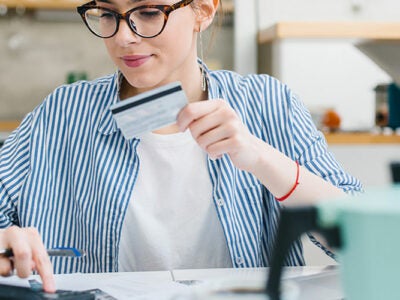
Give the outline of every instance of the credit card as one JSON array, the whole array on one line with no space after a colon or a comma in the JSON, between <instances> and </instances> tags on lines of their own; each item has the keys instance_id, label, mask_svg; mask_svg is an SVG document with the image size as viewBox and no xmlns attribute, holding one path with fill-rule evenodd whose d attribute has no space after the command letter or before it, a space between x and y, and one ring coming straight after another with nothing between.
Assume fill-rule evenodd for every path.
<instances>
[{"instance_id":1,"label":"credit card","mask_svg":"<svg viewBox=\"0 0 400 300\"><path fill-rule=\"evenodd\" d=\"M126 139L131 139L138 136L143 133L149 132L163 127L175 123L179 112L187 103L187 98L181 86L180 82L175 82L124 100L111 106L111 111L118 127Z\"/></svg>"}]
</instances>

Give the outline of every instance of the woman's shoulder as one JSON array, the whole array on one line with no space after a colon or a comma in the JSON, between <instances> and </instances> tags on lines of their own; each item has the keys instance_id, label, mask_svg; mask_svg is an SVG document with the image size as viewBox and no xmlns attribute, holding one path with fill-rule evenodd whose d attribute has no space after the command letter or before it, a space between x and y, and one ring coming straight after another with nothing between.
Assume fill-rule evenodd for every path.
<instances>
[{"instance_id":1,"label":"woman's shoulder","mask_svg":"<svg viewBox=\"0 0 400 300\"><path fill-rule=\"evenodd\" d=\"M61 95L66 98L67 96L73 94L75 99L80 99L79 96L83 96L89 92L93 92L100 93L115 86L116 86L116 76L117 75L113 74L108 75L91 80L85 80L79 81L69 84L65 84L58 87L48 96L56 96Z\"/></svg>"},{"instance_id":2,"label":"woman's shoulder","mask_svg":"<svg viewBox=\"0 0 400 300\"><path fill-rule=\"evenodd\" d=\"M90 81L85 80L59 86L51 93L46 97L41 106L48 109L63 109L70 108L77 105L79 106L96 105L104 106L106 102L110 101L117 92L116 75L111 74L111 75L104 76Z\"/></svg>"},{"instance_id":3,"label":"woman's shoulder","mask_svg":"<svg viewBox=\"0 0 400 300\"><path fill-rule=\"evenodd\" d=\"M228 70L217 70L215 71L210 71L210 77L218 83L223 84L229 85L236 84L240 86L262 85L266 88L275 87L279 87L283 89L288 89L287 85L283 83L278 79L273 76L266 74L257 74L253 73L244 75L242 75L234 71Z\"/></svg>"},{"instance_id":4,"label":"woman's shoulder","mask_svg":"<svg viewBox=\"0 0 400 300\"><path fill-rule=\"evenodd\" d=\"M236 72L228 70L220 70L216 71L210 71L210 75L211 83L217 86L220 91L227 91L230 93L240 93L244 91L249 91L247 94L257 95L257 98L268 98L273 95L275 99L280 98L289 99L292 95L292 91L287 85L271 75L265 74L250 74L242 75Z\"/></svg>"},{"instance_id":5,"label":"woman's shoulder","mask_svg":"<svg viewBox=\"0 0 400 300\"><path fill-rule=\"evenodd\" d=\"M56 88L31 112L33 125L42 122L46 122L52 119L56 119L60 121L65 121L78 116L90 119L90 115L101 115L111 104L115 99L118 88L116 82L116 75L109 75L88 81L80 81L69 84L62 85Z\"/></svg>"}]
</instances>

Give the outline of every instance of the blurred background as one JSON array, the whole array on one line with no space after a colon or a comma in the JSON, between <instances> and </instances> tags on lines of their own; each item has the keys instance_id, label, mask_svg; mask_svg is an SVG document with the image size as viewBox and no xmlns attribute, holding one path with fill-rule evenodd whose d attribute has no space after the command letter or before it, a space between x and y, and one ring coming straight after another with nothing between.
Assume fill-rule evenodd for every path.
<instances>
[{"instance_id":1,"label":"blurred background","mask_svg":"<svg viewBox=\"0 0 400 300\"><path fill-rule=\"evenodd\" d=\"M317 126L325 132L332 151L348 170L358 177L368 186L388 184L391 180L387 165L392 161L399 160L400 94L398 86L400 82L400 0L222 0L223 16L205 36L205 60L211 69L230 69L242 74L253 73L267 73L278 78L294 90L310 110ZM18 125L23 116L37 106L56 86L82 79L91 79L114 72L115 68L107 56L102 40L95 37L86 29L76 11L76 7L86 2L78 0L0 0L0 142Z\"/></svg>"},{"instance_id":2,"label":"blurred background","mask_svg":"<svg viewBox=\"0 0 400 300\"><path fill-rule=\"evenodd\" d=\"M392 180L389 164L400 160L400 16L400 0L222 0L223 18L214 22L221 24L206 34L204 43L206 64L212 69L229 69L242 74L255 73L266 73L276 77L293 89L310 110L315 123L325 134L331 151L347 170L361 180L366 188L391 184ZM91 79L114 72L115 68L107 56L102 40L95 37L86 29L76 11L76 7L86 1L72 0L0 0L0 143L16 128L23 117L43 100L56 86L82 79ZM334 263L316 249L306 244L306 259L309 264L325 264Z\"/></svg>"}]
</instances>

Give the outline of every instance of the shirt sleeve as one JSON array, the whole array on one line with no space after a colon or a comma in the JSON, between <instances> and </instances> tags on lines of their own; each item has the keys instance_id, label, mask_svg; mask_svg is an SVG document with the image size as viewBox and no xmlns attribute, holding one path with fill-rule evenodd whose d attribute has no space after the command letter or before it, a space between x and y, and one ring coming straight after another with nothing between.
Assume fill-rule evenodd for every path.
<instances>
[{"instance_id":1,"label":"shirt sleeve","mask_svg":"<svg viewBox=\"0 0 400 300\"><path fill-rule=\"evenodd\" d=\"M18 216L18 199L21 188L29 172L30 166L30 142L32 122L32 114L28 114L17 129L7 138L2 148L0 148L0 228L5 228L14 225L19 225Z\"/></svg>"},{"instance_id":2,"label":"shirt sleeve","mask_svg":"<svg viewBox=\"0 0 400 300\"><path fill-rule=\"evenodd\" d=\"M306 167L307 169L348 193L354 193L361 192L363 188L361 183L358 179L347 173L329 150L326 140L323 134L317 129L312 120L311 115L302 102L297 98L295 94L290 93L290 109L292 116L292 124L294 144L295 155L300 164Z\"/></svg>"},{"instance_id":3,"label":"shirt sleeve","mask_svg":"<svg viewBox=\"0 0 400 300\"><path fill-rule=\"evenodd\" d=\"M316 127L312 120L311 115L304 105L295 94L290 93L290 112L291 112L295 154L297 160L310 171L326 180L349 194L354 194L364 191L361 182L356 178L344 170L344 169L329 150L328 145L324 136ZM337 260L336 255L319 242L311 233L307 234L312 243L323 250L332 259Z\"/></svg>"}]
</instances>

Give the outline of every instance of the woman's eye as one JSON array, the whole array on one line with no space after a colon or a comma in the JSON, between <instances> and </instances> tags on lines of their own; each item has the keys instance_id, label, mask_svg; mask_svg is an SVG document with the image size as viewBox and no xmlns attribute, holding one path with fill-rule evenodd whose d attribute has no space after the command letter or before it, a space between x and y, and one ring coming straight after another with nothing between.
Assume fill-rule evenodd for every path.
<instances>
[{"instance_id":1,"label":"woman's eye","mask_svg":"<svg viewBox=\"0 0 400 300\"><path fill-rule=\"evenodd\" d=\"M141 18L153 18L158 17L163 14L162 13L160 10L156 9L144 9L139 11L139 14Z\"/></svg>"},{"instance_id":2,"label":"woman's eye","mask_svg":"<svg viewBox=\"0 0 400 300\"><path fill-rule=\"evenodd\" d=\"M114 17L113 14L108 12L105 12L101 14L100 17L100 18L109 19Z\"/></svg>"}]
</instances>

